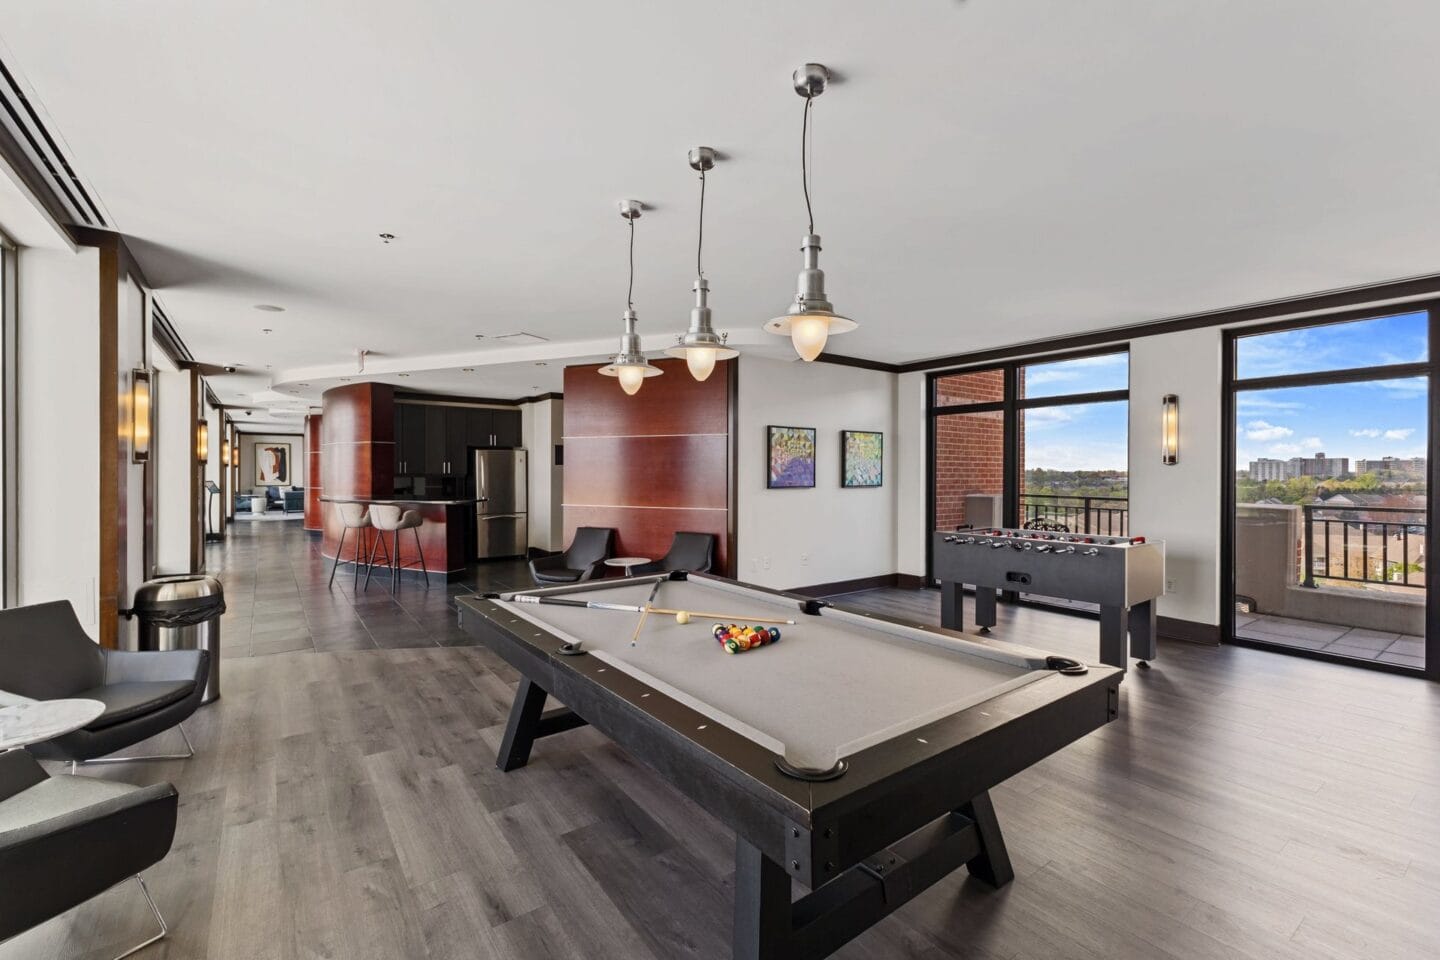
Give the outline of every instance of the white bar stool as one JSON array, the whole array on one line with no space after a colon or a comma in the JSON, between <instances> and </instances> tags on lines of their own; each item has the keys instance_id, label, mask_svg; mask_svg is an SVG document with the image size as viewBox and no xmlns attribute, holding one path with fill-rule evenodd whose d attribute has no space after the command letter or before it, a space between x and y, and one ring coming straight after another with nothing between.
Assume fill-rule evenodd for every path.
<instances>
[{"instance_id":1,"label":"white bar stool","mask_svg":"<svg viewBox=\"0 0 1440 960\"><path fill-rule=\"evenodd\" d=\"M395 590L398 580L398 573L401 568L399 548L400 532L406 529L413 529L421 569L428 589L429 583L418 528L425 522L417 509L402 510L399 506L374 504L369 509L369 520L377 532L377 543L371 547L370 567L367 571L366 584L367 589L373 567L375 547L384 543L385 532L391 532L393 541L393 551L387 546L387 561L391 571L391 592Z\"/></svg>"},{"instance_id":2,"label":"white bar stool","mask_svg":"<svg viewBox=\"0 0 1440 960\"><path fill-rule=\"evenodd\" d=\"M365 529L373 527L369 509L366 504L352 501L336 503L343 526L340 540L337 546L328 586L333 587L336 571L342 556L345 540L350 531L355 531L355 554L354 558L355 578L355 587L359 589L359 568L364 562L364 551ZM374 543L370 551L370 564L373 565ZM389 562L389 551L387 546L385 559ZM367 565L367 585L369 576L369 565ZM383 540L383 536L376 539Z\"/></svg>"}]
</instances>

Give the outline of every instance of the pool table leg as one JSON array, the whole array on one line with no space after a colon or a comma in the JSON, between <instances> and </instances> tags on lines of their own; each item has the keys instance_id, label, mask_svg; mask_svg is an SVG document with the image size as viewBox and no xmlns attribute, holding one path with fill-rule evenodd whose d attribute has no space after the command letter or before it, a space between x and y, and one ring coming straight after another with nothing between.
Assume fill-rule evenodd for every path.
<instances>
[{"instance_id":1,"label":"pool table leg","mask_svg":"<svg viewBox=\"0 0 1440 960\"><path fill-rule=\"evenodd\" d=\"M586 721L564 707L545 711L544 706L549 693L527 678L520 681L497 756L496 765L501 771L508 772L526 765L535 739L586 725Z\"/></svg>"},{"instance_id":2,"label":"pool table leg","mask_svg":"<svg viewBox=\"0 0 1440 960\"><path fill-rule=\"evenodd\" d=\"M734 960L792 960L791 943L791 880L784 868L767 857L738 834L736 838L734 916L732 953Z\"/></svg>"},{"instance_id":3,"label":"pool table leg","mask_svg":"<svg viewBox=\"0 0 1440 960\"><path fill-rule=\"evenodd\" d=\"M1126 654L1127 636L1127 613L1122 606L1102 605L1100 609L1100 662L1126 671L1128 664L1128 659Z\"/></svg>"},{"instance_id":4,"label":"pool table leg","mask_svg":"<svg viewBox=\"0 0 1440 960\"><path fill-rule=\"evenodd\" d=\"M974 822L979 842L979 853L966 863L968 872L992 886L998 888L1012 881L1014 877L1013 870L991 799L986 791L960 808L958 812Z\"/></svg>"}]
</instances>

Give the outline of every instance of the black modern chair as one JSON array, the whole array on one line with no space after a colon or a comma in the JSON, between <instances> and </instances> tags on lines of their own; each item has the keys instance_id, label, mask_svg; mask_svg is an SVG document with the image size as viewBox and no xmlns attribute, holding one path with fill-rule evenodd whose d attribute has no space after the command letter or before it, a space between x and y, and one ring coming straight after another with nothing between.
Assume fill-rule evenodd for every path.
<instances>
[{"instance_id":1,"label":"black modern chair","mask_svg":"<svg viewBox=\"0 0 1440 960\"><path fill-rule=\"evenodd\" d=\"M712 567L715 542L714 534L691 532L677 532L674 536L671 547L664 558L653 562L633 567L630 572L634 576L682 570L690 572L706 572Z\"/></svg>"},{"instance_id":2,"label":"black modern chair","mask_svg":"<svg viewBox=\"0 0 1440 960\"><path fill-rule=\"evenodd\" d=\"M39 700L78 698L97 700L105 705L105 711L88 726L50 741L26 748L38 758L72 762L72 773L77 764L186 759L193 756L193 747L180 724L198 709L208 674L209 652L201 650L137 652L102 649L85 634L68 600L0 610L0 690ZM108 757L116 751L147 739L175 726L187 745L185 754Z\"/></svg>"},{"instance_id":3,"label":"black modern chair","mask_svg":"<svg viewBox=\"0 0 1440 960\"><path fill-rule=\"evenodd\" d=\"M615 532L613 528L579 527L570 546L564 553L532 560L529 565L535 583L571 583L589 580L598 572L604 560L612 555Z\"/></svg>"},{"instance_id":4,"label":"black modern chair","mask_svg":"<svg viewBox=\"0 0 1440 960\"><path fill-rule=\"evenodd\" d=\"M176 825L178 792L167 782L143 788L89 777L52 777L23 749L0 754L0 891L0 943L87 901L126 880L135 879L161 931L115 958L127 957L167 936L168 928L139 874L164 858L172 846Z\"/></svg>"}]
</instances>

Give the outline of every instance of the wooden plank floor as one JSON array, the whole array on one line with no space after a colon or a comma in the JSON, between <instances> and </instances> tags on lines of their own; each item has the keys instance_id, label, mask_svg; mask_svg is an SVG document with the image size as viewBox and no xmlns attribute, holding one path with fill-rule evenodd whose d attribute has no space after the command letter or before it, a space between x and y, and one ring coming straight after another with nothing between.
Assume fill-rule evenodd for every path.
<instances>
[{"instance_id":1,"label":"wooden plank floor","mask_svg":"<svg viewBox=\"0 0 1440 960\"><path fill-rule=\"evenodd\" d=\"M146 783L170 778L182 793L175 849L146 878L171 927L171 937L141 957L223 960L407 958L728 958L733 836L639 763L587 728L539 743L529 768L502 776L492 764L516 675L482 648L428 643L424 647L290 652L225 660L222 697L186 725L199 753L191 762L114 766L83 774ZM1015 883L997 893L957 872L835 955L852 960L969 958L1029 960L1187 960L1191 958L1435 960L1440 947L1440 687L1421 681L1249 650L1163 643L1154 670L1132 671L1122 690L1122 719L1004 784L993 794L1017 872ZM0 946L0 960L108 957L147 934L147 914L132 883ZM995 634L1093 657L1095 621L1031 609L1005 610ZM914 619L939 619L935 594L880 591L846 599Z\"/></svg>"}]
</instances>

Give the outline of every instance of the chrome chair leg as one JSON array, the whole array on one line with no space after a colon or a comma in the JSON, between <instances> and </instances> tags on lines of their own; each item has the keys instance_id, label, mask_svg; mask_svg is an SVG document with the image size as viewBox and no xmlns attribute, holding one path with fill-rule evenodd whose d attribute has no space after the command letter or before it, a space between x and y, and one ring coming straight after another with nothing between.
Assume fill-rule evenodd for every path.
<instances>
[{"instance_id":1,"label":"chrome chair leg","mask_svg":"<svg viewBox=\"0 0 1440 960\"><path fill-rule=\"evenodd\" d=\"M342 526L342 533L332 565L332 569L329 580L329 587L333 588L333 584L340 559L343 553L343 546L348 528Z\"/></svg>"},{"instance_id":2,"label":"chrome chair leg","mask_svg":"<svg viewBox=\"0 0 1440 960\"><path fill-rule=\"evenodd\" d=\"M165 938L168 934L168 927L156 904L150 894L142 877L138 873L133 877L137 882L144 897L160 929L159 933L116 956L113 960L122 960Z\"/></svg>"},{"instance_id":3,"label":"chrome chair leg","mask_svg":"<svg viewBox=\"0 0 1440 960\"><path fill-rule=\"evenodd\" d=\"M77 761L81 765L92 765L149 761L183 760L192 758L195 750L182 726L177 724L175 728L179 731L185 742L187 752L183 754L171 754L115 757L110 756ZM72 776L76 771L76 761L71 761L71 768Z\"/></svg>"}]
</instances>

